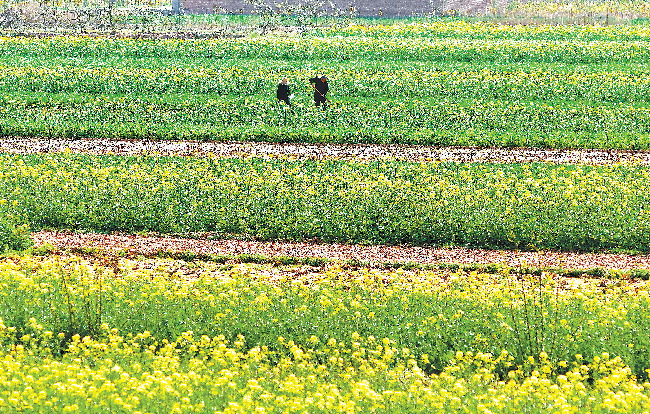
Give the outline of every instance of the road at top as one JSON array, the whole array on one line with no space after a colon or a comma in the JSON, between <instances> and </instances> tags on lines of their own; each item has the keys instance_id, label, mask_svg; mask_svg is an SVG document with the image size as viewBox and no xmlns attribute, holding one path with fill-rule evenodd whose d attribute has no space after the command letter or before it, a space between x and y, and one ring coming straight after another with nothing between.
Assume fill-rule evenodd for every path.
<instances>
[{"instance_id":1,"label":"road at top","mask_svg":"<svg viewBox=\"0 0 650 414\"><path fill-rule=\"evenodd\" d=\"M584 164L601 165L623 163L650 164L650 152L644 151L583 150L561 150L526 148L473 148L394 145L338 144L314 144L231 142L163 141L139 140L80 139L80 140L6 137L0 139L0 152L18 154L41 153L59 153L63 152L88 154L136 156L141 155L167 156L228 157L255 157L268 158L283 157L301 159L333 159L367 161L390 159L409 161L472 162L513 163L520 162L541 162L571 164Z\"/></svg>"}]
</instances>

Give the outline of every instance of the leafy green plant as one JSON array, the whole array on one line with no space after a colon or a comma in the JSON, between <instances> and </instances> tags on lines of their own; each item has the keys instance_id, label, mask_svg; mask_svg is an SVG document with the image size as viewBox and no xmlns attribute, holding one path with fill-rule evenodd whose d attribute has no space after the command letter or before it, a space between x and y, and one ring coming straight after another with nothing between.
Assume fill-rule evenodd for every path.
<instances>
[{"instance_id":1,"label":"leafy green plant","mask_svg":"<svg viewBox=\"0 0 650 414\"><path fill-rule=\"evenodd\" d=\"M31 238L31 233L28 224L17 224L9 218L5 217L0 217L0 253L5 253L9 251L21 251L33 247L33 241Z\"/></svg>"}]
</instances>

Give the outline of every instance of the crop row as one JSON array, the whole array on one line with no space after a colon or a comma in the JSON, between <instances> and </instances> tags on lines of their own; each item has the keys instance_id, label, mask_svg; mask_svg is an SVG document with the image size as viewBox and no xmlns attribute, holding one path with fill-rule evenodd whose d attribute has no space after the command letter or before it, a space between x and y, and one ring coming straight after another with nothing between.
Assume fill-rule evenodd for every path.
<instances>
[{"instance_id":1,"label":"crop row","mask_svg":"<svg viewBox=\"0 0 650 414\"><path fill-rule=\"evenodd\" d=\"M102 59L114 59L118 56L125 58L133 57L158 59L182 57L187 60L198 59L227 59L234 56L247 59L262 58L292 61L323 59L336 62L358 59L381 61L415 61L438 62L450 61L483 63L488 62L537 62L575 64L616 63L627 64L634 62L645 64L650 58L650 48L647 42L619 42L615 41L543 40L538 41L501 39L401 38L378 39L363 37L314 37L310 38L294 37L260 37L233 39L188 40L170 39L155 41L126 39L72 37L59 37L40 39L0 37L0 53L8 57L19 56L26 58L49 56L53 58L57 56Z\"/></svg>"},{"instance_id":2,"label":"crop row","mask_svg":"<svg viewBox=\"0 0 650 414\"><path fill-rule=\"evenodd\" d=\"M650 76L644 72L617 71L613 72L570 73L536 70L497 71L488 69L455 71L416 68L380 70L335 68L328 70L332 91L338 97L348 98L361 97L410 99L414 97L442 99L529 100L577 100L609 103L614 102L647 102L650 92ZM272 64L263 67L245 68L246 60L239 65L226 67L178 68L174 67L156 68L77 67L73 66L48 67L19 65L0 67L0 91L7 93L31 92L38 93L115 94L132 95L165 94L228 95L241 96L266 94L273 97L278 80L284 76L288 77L293 91L309 96L314 92L307 80L314 74L308 69L292 69Z\"/></svg>"},{"instance_id":3,"label":"crop row","mask_svg":"<svg viewBox=\"0 0 650 414\"><path fill-rule=\"evenodd\" d=\"M146 264L123 260L108 267L74 258L24 258L0 262L0 364L2 371L0 406L11 411L114 412L241 412L303 412L307 406L314 412L449 412L450 408L480 411L481 407L501 412L547 412L549 408L579 412L642 412L648 409L650 384L637 382L647 378L650 323L647 284L612 286L603 291L598 282L587 283L579 290L563 290L550 275L520 280L501 275L424 272L416 274L333 268L304 280L289 279L276 268L256 266L218 267L203 263L205 276L191 282L172 275L180 263L165 261Z\"/></svg>"},{"instance_id":4,"label":"crop row","mask_svg":"<svg viewBox=\"0 0 650 414\"><path fill-rule=\"evenodd\" d=\"M488 22L470 22L462 20L440 20L438 21L410 23L399 22L391 24L375 24L369 25L355 24L343 27L321 29L317 29L309 33L318 36L343 36L381 38L379 39L408 37L421 38L451 38L474 39L506 39L529 40L570 40L593 41L646 41L650 39L650 30L646 24L601 26L595 25L550 25L546 24L524 25L518 25L496 24Z\"/></svg>"},{"instance_id":5,"label":"crop row","mask_svg":"<svg viewBox=\"0 0 650 414\"><path fill-rule=\"evenodd\" d=\"M645 107L650 92L646 64L650 47L645 43L473 39L436 39L398 38L385 40L367 37L252 37L239 39L150 41L125 39L66 37L39 39L0 38L1 61L0 90L0 134L33 136L235 140L290 142L357 142L485 146L532 146L572 148L649 149L650 118ZM331 79L331 109L322 113L314 113L308 77L325 70ZM275 86L281 76L288 76L295 94L295 114L275 105ZM544 61L556 52L567 61L545 67ZM332 53L348 54L350 59L332 59ZM510 68L507 63L523 59L522 63ZM288 52L296 59L286 61Z\"/></svg>"},{"instance_id":6,"label":"crop row","mask_svg":"<svg viewBox=\"0 0 650 414\"><path fill-rule=\"evenodd\" d=\"M543 0L532 3L517 3L510 11L515 15L523 15L529 18L556 16L560 16L559 21L563 21L562 17L566 18L568 22L592 22L592 18L597 22L605 22L606 25L610 19L619 20L624 22L633 19L646 20L650 15L650 8L647 2L636 0L617 0L603 1L581 0L573 2L559 2L552 0Z\"/></svg>"},{"instance_id":7,"label":"crop row","mask_svg":"<svg viewBox=\"0 0 650 414\"><path fill-rule=\"evenodd\" d=\"M0 160L0 212L20 217L34 228L54 227L106 231L130 231L147 230L165 233L207 232L243 234L262 239L314 239L352 243L364 242L375 243L448 244L504 248L570 250L626 249L645 252L650 243L649 172L646 167L631 165L593 166L514 165L437 163L312 161L143 157L134 158L73 155L1 155Z\"/></svg>"},{"instance_id":8,"label":"crop row","mask_svg":"<svg viewBox=\"0 0 650 414\"><path fill-rule=\"evenodd\" d=\"M418 100L387 100L379 102L370 99L353 102L337 101L324 111L314 109L310 98L305 96L296 98L295 112L268 97L232 98L179 97L171 95L142 98L98 96L89 99L72 96L43 95L31 97L17 95L0 97L0 136L46 136L64 138L104 137L117 138L177 139L337 143L349 142L487 146L534 146L560 148L650 149L650 110L631 104L593 107L582 104L552 104L532 102L477 101L460 104L446 100L434 103Z\"/></svg>"}]
</instances>

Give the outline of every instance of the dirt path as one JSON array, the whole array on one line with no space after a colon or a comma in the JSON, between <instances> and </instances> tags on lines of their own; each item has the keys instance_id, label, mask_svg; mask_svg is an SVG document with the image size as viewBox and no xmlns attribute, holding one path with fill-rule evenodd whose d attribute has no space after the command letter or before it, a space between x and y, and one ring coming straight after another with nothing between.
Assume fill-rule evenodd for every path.
<instances>
[{"instance_id":1,"label":"dirt path","mask_svg":"<svg viewBox=\"0 0 650 414\"><path fill-rule=\"evenodd\" d=\"M293 157L303 159L334 159L367 161L382 159L395 159L413 161L493 162L536 162L590 164L636 163L646 165L650 164L650 151L562 150L510 148L473 148L394 145L376 145L292 144L233 142L163 141L91 139L78 140L0 137L0 152L21 154L32 153L48 153L65 152L76 153L126 155L198 156L235 157Z\"/></svg>"},{"instance_id":2,"label":"dirt path","mask_svg":"<svg viewBox=\"0 0 650 414\"><path fill-rule=\"evenodd\" d=\"M356 260L375 263L398 262L402 263L409 262L424 264L450 263L457 264L501 264L513 267L527 266L541 268L592 269L598 267L605 269L627 270L634 269L650 269L650 255L588 254L545 252L496 251L464 248L450 249L398 246L371 246L282 242L263 242L232 240L189 239L173 237L143 236L119 234L106 235L102 234L75 234L67 232L40 232L32 234L37 247L47 242L60 248L89 247L97 247L113 251L124 250L137 254L150 254L160 250L167 251L191 251L196 253L226 255L253 254L260 254L268 257L281 256L326 258L338 260Z\"/></svg>"}]
</instances>

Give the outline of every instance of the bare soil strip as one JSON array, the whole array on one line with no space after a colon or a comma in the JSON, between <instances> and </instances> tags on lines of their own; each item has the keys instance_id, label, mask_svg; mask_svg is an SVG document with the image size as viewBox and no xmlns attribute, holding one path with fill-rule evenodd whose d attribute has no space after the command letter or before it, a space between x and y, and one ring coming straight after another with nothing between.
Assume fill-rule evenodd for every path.
<instances>
[{"instance_id":1,"label":"bare soil strip","mask_svg":"<svg viewBox=\"0 0 650 414\"><path fill-rule=\"evenodd\" d=\"M578 150L565 150L510 148L489 148L412 146L408 145L314 144L232 142L164 141L92 139L57 139L6 137L0 139L0 152L21 154L66 152L105 155L116 155L135 156L142 155L216 157L259 157L266 158L285 157L301 159L334 159L368 161L386 159L394 159L412 161L487 162L511 163L528 162L546 162L550 163L602 165L624 163L650 164L650 151Z\"/></svg>"},{"instance_id":2,"label":"bare soil strip","mask_svg":"<svg viewBox=\"0 0 650 414\"><path fill-rule=\"evenodd\" d=\"M371 263L400 263L437 264L441 263L456 264L500 264L512 267L524 267L570 269L588 269L599 268L625 271L633 269L650 269L650 255L594 254L563 253L546 251L540 252L500 251L460 248L451 249L404 246L372 246L283 242L265 242L234 240L189 239L177 237L145 236L123 234L99 234L91 233L81 234L66 232L43 232L33 233L35 245L39 246L48 243L61 249L80 248L99 248L109 251L123 250L133 254L152 254L158 251L189 251L201 254L230 255L257 254L269 257L281 256L326 258L336 260L355 260Z\"/></svg>"}]
</instances>

